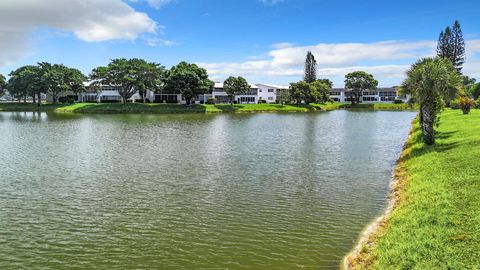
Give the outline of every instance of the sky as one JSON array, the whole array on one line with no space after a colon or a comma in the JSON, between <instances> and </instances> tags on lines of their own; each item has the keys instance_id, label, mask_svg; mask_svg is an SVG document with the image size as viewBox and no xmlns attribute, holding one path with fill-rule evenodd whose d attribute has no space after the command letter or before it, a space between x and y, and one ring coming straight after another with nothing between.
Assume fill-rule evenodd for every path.
<instances>
[{"instance_id":1,"label":"sky","mask_svg":"<svg viewBox=\"0 0 480 270\"><path fill-rule=\"evenodd\" d=\"M345 74L359 69L373 74L382 87L398 85L403 81L405 72L417 59L434 55L438 36L441 30L459 19L466 41L467 61L464 67L464 74L480 79L480 22L478 18L479 0L415 0L389 1L366 0L362 1L322 0L0 0L0 73L6 75L18 67L43 61L62 64L79 69L87 75L94 67L106 65L113 58L140 58L159 63L169 68L181 61L195 63L207 69L211 79L215 81L222 81L229 76L244 76L252 83L286 84L303 79L303 61L308 50L312 51L318 63L318 77L331 79L336 87L343 87Z\"/></svg>"}]
</instances>

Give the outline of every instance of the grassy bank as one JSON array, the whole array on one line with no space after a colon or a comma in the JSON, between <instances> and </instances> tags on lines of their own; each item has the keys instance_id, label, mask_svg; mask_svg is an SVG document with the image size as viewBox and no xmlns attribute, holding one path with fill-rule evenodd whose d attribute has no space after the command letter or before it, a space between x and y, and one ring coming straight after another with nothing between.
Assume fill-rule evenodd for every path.
<instances>
[{"instance_id":1,"label":"grassy bank","mask_svg":"<svg viewBox=\"0 0 480 270\"><path fill-rule=\"evenodd\" d=\"M249 104L227 105L223 104L207 105L190 105L190 106L174 104L152 104L130 103L125 105L117 103L105 103L101 104L91 103L80 103L68 105L62 104L43 104L40 108L36 104L26 103L0 103L0 111L37 111L79 113L146 113L157 114L180 113L217 113L226 112L230 113L267 112L300 112L323 111L333 110L352 107L348 104L342 103L332 103L304 105L306 104L296 105L266 104ZM378 110L408 110L407 104L361 104L354 107L356 108Z\"/></svg>"},{"instance_id":2,"label":"grassy bank","mask_svg":"<svg viewBox=\"0 0 480 270\"><path fill-rule=\"evenodd\" d=\"M154 114L177 113L216 113L227 112L229 113L238 112L302 112L338 109L341 104L333 103L314 105L291 105L269 104L256 104L226 105L222 104L214 105L193 105L163 104L144 104L138 103L122 105L124 104L90 104L80 103L58 108L54 111L59 112L90 113L150 113Z\"/></svg>"},{"instance_id":3,"label":"grassy bank","mask_svg":"<svg viewBox=\"0 0 480 270\"><path fill-rule=\"evenodd\" d=\"M436 145L427 147L422 142L418 123L415 123L412 133L396 170L397 181L393 193L396 204L392 214L380 221L377 229L361 247L358 258L347 258L351 269L480 269L480 110L473 110L470 115L463 115L460 110L446 110L441 116Z\"/></svg>"},{"instance_id":4,"label":"grassy bank","mask_svg":"<svg viewBox=\"0 0 480 270\"><path fill-rule=\"evenodd\" d=\"M341 108L348 109L361 109L382 110L394 110L392 111L400 110L398 111L405 110L412 110L416 109L416 106L412 107L405 103L401 104L387 103L365 103L352 105L349 103L347 104L343 104L342 103Z\"/></svg>"}]
</instances>

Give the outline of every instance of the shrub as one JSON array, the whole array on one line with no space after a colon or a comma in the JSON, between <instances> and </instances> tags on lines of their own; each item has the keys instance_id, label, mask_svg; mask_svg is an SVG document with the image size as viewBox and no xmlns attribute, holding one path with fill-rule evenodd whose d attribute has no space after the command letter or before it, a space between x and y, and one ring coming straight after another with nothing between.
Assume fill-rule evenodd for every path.
<instances>
[{"instance_id":1,"label":"shrub","mask_svg":"<svg viewBox=\"0 0 480 270\"><path fill-rule=\"evenodd\" d=\"M396 104L402 104L405 102L403 100L399 99L395 99L394 102Z\"/></svg>"},{"instance_id":2,"label":"shrub","mask_svg":"<svg viewBox=\"0 0 480 270\"><path fill-rule=\"evenodd\" d=\"M204 103L207 104L215 104L216 103L216 99L214 98L208 98L206 102Z\"/></svg>"},{"instance_id":3,"label":"shrub","mask_svg":"<svg viewBox=\"0 0 480 270\"><path fill-rule=\"evenodd\" d=\"M452 100L450 103L450 108L453 109L458 109L462 108L460 106L460 100L458 99L456 100Z\"/></svg>"},{"instance_id":4,"label":"shrub","mask_svg":"<svg viewBox=\"0 0 480 270\"><path fill-rule=\"evenodd\" d=\"M474 100L469 97L463 96L464 97L460 97L459 102L460 107L462 110L464 114L469 114L472 107L474 107L476 103L475 102Z\"/></svg>"},{"instance_id":5,"label":"shrub","mask_svg":"<svg viewBox=\"0 0 480 270\"><path fill-rule=\"evenodd\" d=\"M267 103L266 100L258 100L258 104Z\"/></svg>"},{"instance_id":6,"label":"shrub","mask_svg":"<svg viewBox=\"0 0 480 270\"><path fill-rule=\"evenodd\" d=\"M476 104L475 107L476 109L480 109L480 97L476 99L478 100L475 101Z\"/></svg>"}]
</instances>

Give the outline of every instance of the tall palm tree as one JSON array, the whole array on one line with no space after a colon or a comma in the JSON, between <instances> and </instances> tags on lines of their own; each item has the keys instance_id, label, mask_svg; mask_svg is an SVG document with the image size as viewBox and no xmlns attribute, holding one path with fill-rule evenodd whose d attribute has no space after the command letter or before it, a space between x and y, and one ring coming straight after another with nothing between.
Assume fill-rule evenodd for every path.
<instances>
[{"instance_id":1,"label":"tall palm tree","mask_svg":"<svg viewBox=\"0 0 480 270\"><path fill-rule=\"evenodd\" d=\"M446 59L445 58L426 58L418 60L407 72L407 78L403 83L402 87L405 93L410 94L420 104L420 122L423 135L423 139L426 144L431 145L435 143L434 130L434 126L438 120L437 115L443 108L446 100L448 100L452 89L459 90L461 85L461 79L451 62Z\"/></svg>"}]
</instances>

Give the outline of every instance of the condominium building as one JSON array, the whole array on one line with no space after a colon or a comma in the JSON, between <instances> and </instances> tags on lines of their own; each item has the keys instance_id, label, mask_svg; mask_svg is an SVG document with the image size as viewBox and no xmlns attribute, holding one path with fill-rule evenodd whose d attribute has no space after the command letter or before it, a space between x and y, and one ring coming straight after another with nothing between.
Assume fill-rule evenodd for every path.
<instances>
[{"instance_id":1,"label":"condominium building","mask_svg":"<svg viewBox=\"0 0 480 270\"><path fill-rule=\"evenodd\" d=\"M250 85L250 89L247 93L240 95L236 95L234 98L234 102L238 103L239 104L253 104L258 103L258 90L259 90L258 86L251 84ZM230 100L227 93L225 92L223 83L215 83L211 96L215 101L217 103L230 103Z\"/></svg>"},{"instance_id":2,"label":"condominium building","mask_svg":"<svg viewBox=\"0 0 480 270\"><path fill-rule=\"evenodd\" d=\"M278 97L280 91L289 89L289 86L276 85L270 84L262 84L260 83L255 85L258 87L258 102L271 103L276 103L277 101L277 95Z\"/></svg>"},{"instance_id":3,"label":"condominium building","mask_svg":"<svg viewBox=\"0 0 480 270\"><path fill-rule=\"evenodd\" d=\"M378 88L372 91L364 91L360 98L360 102L365 103L371 103L380 102L384 103L393 102L396 100L401 100L407 103L409 97L405 95L401 95L398 88L393 87L389 88ZM330 93L330 97L333 101L342 102L351 102L351 95L348 95L350 91L344 88L334 88Z\"/></svg>"}]
</instances>

